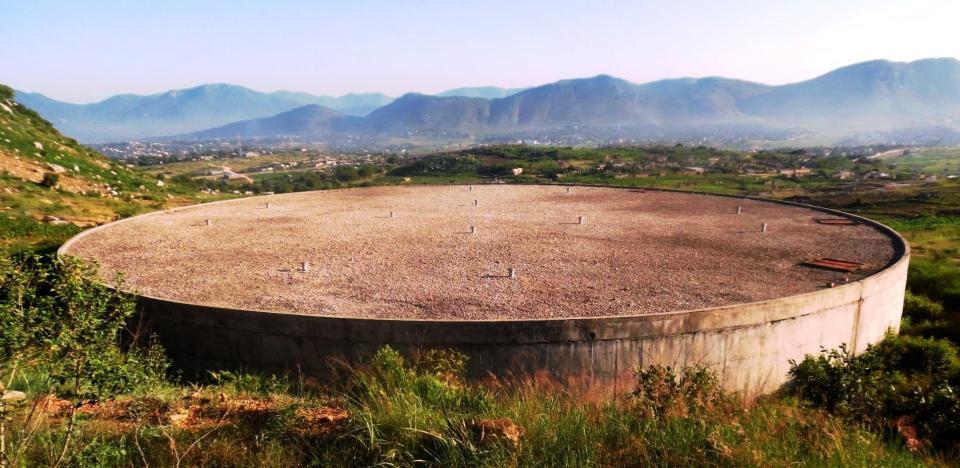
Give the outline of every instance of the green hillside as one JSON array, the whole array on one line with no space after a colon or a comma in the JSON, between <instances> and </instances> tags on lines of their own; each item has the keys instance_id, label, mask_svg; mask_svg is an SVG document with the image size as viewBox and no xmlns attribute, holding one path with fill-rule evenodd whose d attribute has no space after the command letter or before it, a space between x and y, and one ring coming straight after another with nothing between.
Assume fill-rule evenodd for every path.
<instances>
[{"instance_id":1,"label":"green hillside","mask_svg":"<svg viewBox=\"0 0 960 468\"><path fill-rule=\"evenodd\" d=\"M137 213L159 209L172 205L199 201L199 195L191 188L156 179L111 160L63 135L35 112L14 100L14 91L0 84L0 250L42 249L57 246L70 236L85 228Z\"/></svg>"}]
</instances>

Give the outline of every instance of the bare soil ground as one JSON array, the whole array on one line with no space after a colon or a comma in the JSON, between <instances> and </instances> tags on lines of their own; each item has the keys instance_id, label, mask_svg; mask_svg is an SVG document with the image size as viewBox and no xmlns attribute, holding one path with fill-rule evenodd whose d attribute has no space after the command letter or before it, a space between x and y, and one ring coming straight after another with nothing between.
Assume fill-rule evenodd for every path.
<instances>
[{"instance_id":1,"label":"bare soil ground","mask_svg":"<svg viewBox=\"0 0 960 468\"><path fill-rule=\"evenodd\" d=\"M223 307L351 317L429 319L485 319L579 317L660 313L751 302L817 290L833 282L853 281L884 268L895 253L890 238L868 226L821 225L813 221L823 213L765 202L701 195L600 188L545 186L478 185L469 186L383 187L258 197L156 213L91 233L69 247L70 254L99 261L105 279L122 271L126 289L161 298ZM848 274L799 266L800 262L819 256L866 263L863 272ZM310 262L308 272L301 271L301 262ZM516 278L508 278L508 268L515 268ZM768 223L768 233L760 232L761 223Z\"/></svg>"}]
</instances>

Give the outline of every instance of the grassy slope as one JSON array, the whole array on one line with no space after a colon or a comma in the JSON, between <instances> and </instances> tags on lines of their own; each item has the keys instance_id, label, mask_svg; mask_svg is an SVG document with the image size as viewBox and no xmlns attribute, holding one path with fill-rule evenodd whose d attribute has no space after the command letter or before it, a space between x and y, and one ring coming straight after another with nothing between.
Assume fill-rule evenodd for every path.
<instances>
[{"instance_id":1,"label":"grassy slope","mask_svg":"<svg viewBox=\"0 0 960 468\"><path fill-rule=\"evenodd\" d=\"M0 191L0 252L55 247L83 228L142 212L204 200L193 188L167 183L158 187L157 179L113 161L61 134L48 122L31 110L15 102L11 88L0 85ZM44 175L62 170L54 187L45 186L42 182ZM51 216L67 221L62 224L49 222Z\"/></svg>"}]
</instances>

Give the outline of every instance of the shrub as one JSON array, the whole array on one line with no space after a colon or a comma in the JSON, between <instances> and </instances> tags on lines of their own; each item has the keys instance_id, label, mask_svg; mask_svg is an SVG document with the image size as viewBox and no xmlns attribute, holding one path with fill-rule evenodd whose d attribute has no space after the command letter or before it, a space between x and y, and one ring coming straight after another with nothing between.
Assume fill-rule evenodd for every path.
<instances>
[{"instance_id":1,"label":"shrub","mask_svg":"<svg viewBox=\"0 0 960 468\"><path fill-rule=\"evenodd\" d=\"M668 416L685 416L701 414L715 407L725 399L715 374L705 366L685 367L677 374L672 367L652 366L636 372L636 386L632 394L635 407L645 416L661 420Z\"/></svg>"},{"instance_id":2,"label":"shrub","mask_svg":"<svg viewBox=\"0 0 960 468\"><path fill-rule=\"evenodd\" d=\"M59 183L59 176L58 174L47 172L49 173L45 173L40 183L41 186L49 188L56 188Z\"/></svg>"},{"instance_id":3,"label":"shrub","mask_svg":"<svg viewBox=\"0 0 960 468\"><path fill-rule=\"evenodd\" d=\"M960 304L960 266L947 262L918 258L911 260L908 276L908 287L914 293L923 295L933 300L947 305Z\"/></svg>"},{"instance_id":4,"label":"shrub","mask_svg":"<svg viewBox=\"0 0 960 468\"><path fill-rule=\"evenodd\" d=\"M809 356L799 363L791 362L792 388L798 397L835 414L879 428L889 427L907 420L915 425L921 436L940 446L948 446L960 442L960 401L956 392L960 379L960 363L956 346L945 340L914 337L891 337L875 346L870 346L862 355L854 356L843 346L833 350L824 350L817 356Z\"/></svg>"},{"instance_id":5,"label":"shrub","mask_svg":"<svg viewBox=\"0 0 960 468\"><path fill-rule=\"evenodd\" d=\"M344 182L352 181L358 179L360 176L357 168L350 166L337 166L334 170L334 175L337 180Z\"/></svg>"},{"instance_id":6,"label":"shrub","mask_svg":"<svg viewBox=\"0 0 960 468\"><path fill-rule=\"evenodd\" d=\"M123 344L135 341L124 335L125 325L134 312L134 302L130 297L100 284L94 268L71 258L52 258L29 255L16 260L0 257L0 377L36 397L50 392L72 399L67 424L55 464L60 465L66 458L73 439L77 413L82 404L155 385L164 379L169 364L160 346L126 348ZM20 446L2 454L5 460L9 453L22 453L30 444L32 438L21 433L15 443ZM27 415L26 428L35 427L39 414L32 411ZM90 463L95 466L103 453L97 452ZM0 429L4 429L4 415L0 414ZM15 457L12 465L19 466Z\"/></svg>"},{"instance_id":7,"label":"shrub","mask_svg":"<svg viewBox=\"0 0 960 468\"><path fill-rule=\"evenodd\" d=\"M163 379L168 365L162 349L154 345L145 349L125 347L123 343L132 341L130 336L124 336L126 322L135 313L133 298L98 283L95 269L72 258L49 258L31 255L15 261L8 258L0 259L0 363L26 363L47 375L60 393L78 399L96 399L132 390Z\"/></svg>"},{"instance_id":8,"label":"shrub","mask_svg":"<svg viewBox=\"0 0 960 468\"><path fill-rule=\"evenodd\" d=\"M907 290L905 297L903 312L904 316L910 318L913 323L919 323L923 321L931 321L939 318L943 315L944 309L943 305L932 300L926 296L919 294L914 294Z\"/></svg>"}]
</instances>

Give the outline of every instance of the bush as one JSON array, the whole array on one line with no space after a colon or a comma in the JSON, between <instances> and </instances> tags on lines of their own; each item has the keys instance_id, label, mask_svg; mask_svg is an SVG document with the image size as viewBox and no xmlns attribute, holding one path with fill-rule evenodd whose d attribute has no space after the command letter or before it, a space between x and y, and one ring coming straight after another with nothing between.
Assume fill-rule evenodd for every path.
<instances>
[{"instance_id":1,"label":"bush","mask_svg":"<svg viewBox=\"0 0 960 468\"><path fill-rule=\"evenodd\" d=\"M854 356L843 346L834 350L823 350L819 356L809 356L799 363L791 362L792 388L798 397L832 413L867 424L876 428L883 428L906 422L916 426L920 436L939 446L949 446L960 442L960 399L956 393L960 378L960 363L956 346L945 340L914 337L891 337L875 346L870 346L862 355Z\"/></svg>"},{"instance_id":2,"label":"bush","mask_svg":"<svg viewBox=\"0 0 960 468\"><path fill-rule=\"evenodd\" d=\"M933 300L947 305L960 304L960 266L947 262L918 258L912 259L908 275L908 286L913 293L925 296Z\"/></svg>"},{"instance_id":3,"label":"bush","mask_svg":"<svg viewBox=\"0 0 960 468\"><path fill-rule=\"evenodd\" d=\"M45 173L40 183L41 186L49 188L56 188L59 184L59 176L58 174L47 172L49 173Z\"/></svg>"},{"instance_id":4,"label":"bush","mask_svg":"<svg viewBox=\"0 0 960 468\"><path fill-rule=\"evenodd\" d=\"M910 318L913 323L919 323L925 321L932 321L942 317L944 310L943 305L932 300L926 296L919 294L914 294L907 290L905 295L905 299L903 311L904 316Z\"/></svg>"},{"instance_id":5,"label":"bush","mask_svg":"<svg viewBox=\"0 0 960 468\"><path fill-rule=\"evenodd\" d=\"M377 173L377 169L375 166L367 164L360 167L357 172L360 178L368 178L372 176Z\"/></svg>"},{"instance_id":6,"label":"bush","mask_svg":"<svg viewBox=\"0 0 960 468\"><path fill-rule=\"evenodd\" d=\"M103 398L158 382L164 378L168 364L161 348L154 346L143 349L125 347L132 340L125 328L127 321L135 312L133 298L98 283L95 269L72 258L49 258L32 255L16 260L0 258L0 364L30 366L48 376L56 392L79 400Z\"/></svg>"},{"instance_id":7,"label":"bush","mask_svg":"<svg viewBox=\"0 0 960 468\"><path fill-rule=\"evenodd\" d=\"M668 416L688 416L701 414L715 407L725 399L715 374L706 367L700 366L682 368L678 376L672 367L652 366L636 372L636 387L632 394L634 405L645 417L662 420Z\"/></svg>"},{"instance_id":8,"label":"bush","mask_svg":"<svg viewBox=\"0 0 960 468\"><path fill-rule=\"evenodd\" d=\"M342 182L347 182L355 180L360 177L359 173L357 169L351 166L337 166L334 171L334 175L336 179Z\"/></svg>"}]
</instances>

